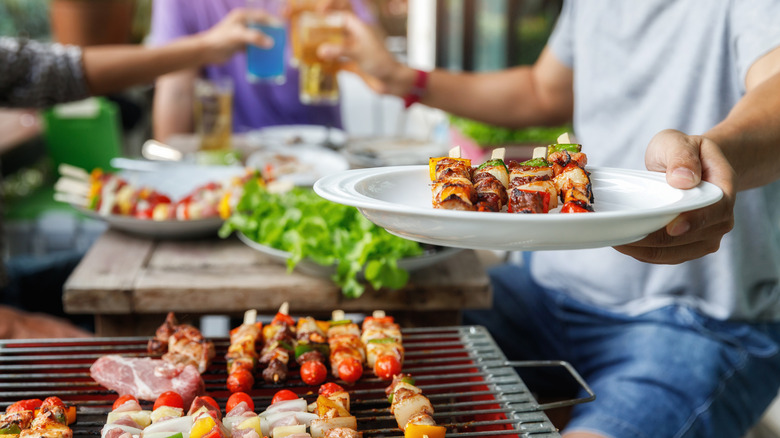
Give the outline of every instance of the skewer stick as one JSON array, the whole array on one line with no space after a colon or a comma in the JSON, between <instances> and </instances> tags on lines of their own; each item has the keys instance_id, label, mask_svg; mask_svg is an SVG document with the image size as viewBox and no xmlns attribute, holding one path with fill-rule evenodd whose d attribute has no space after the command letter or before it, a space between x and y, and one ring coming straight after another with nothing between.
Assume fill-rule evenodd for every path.
<instances>
[{"instance_id":1,"label":"skewer stick","mask_svg":"<svg viewBox=\"0 0 780 438\"><path fill-rule=\"evenodd\" d=\"M449 150L449 157L452 158L461 158L461 150L460 146L455 146Z\"/></svg>"},{"instance_id":2,"label":"skewer stick","mask_svg":"<svg viewBox=\"0 0 780 438\"><path fill-rule=\"evenodd\" d=\"M344 320L346 315L344 311L339 309L332 311L331 321L337 321Z\"/></svg>"},{"instance_id":3,"label":"skewer stick","mask_svg":"<svg viewBox=\"0 0 780 438\"><path fill-rule=\"evenodd\" d=\"M503 161L505 157L506 148L497 148L492 151L491 158L492 160L496 160L499 159Z\"/></svg>"},{"instance_id":4,"label":"skewer stick","mask_svg":"<svg viewBox=\"0 0 780 438\"><path fill-rule=\"evenodd\" d=\"M85 181L89 181L90 175L87 171L81 168L65 163L61 163L58 168L60 175L64 176L68 176L76 179Z\"/></svg>"},{"instance_id":5,"label":"skewer stick","mask_svg":"<svg viewBox=\"0 0 780 438\"><path fill-rule=\"evenodd\" d=\"M69 178L63 177L58 179L54 187L56 191L64 193L68 193L80 195L85 197L89 192L89 185L85 181Z\"/></svg>"},{"instance_id":6,"label":"skewer stick","mask_svg":"<svg viewBox=\"0 0 780 438\"><path fill-rule=\"evenodd\" d=\"M372 316L375 318L382 318L386 316L386 315L385 311L381 310L375 310L374 312L373 310Z\"/></svg>"},{"instance_id":7,"label":"skewer stick","mask_svg":"<svg viewBox=\"0 0 780 438\"><path fill-rule=\"evenodd\" d=\"M540 146L542 147L538 147L534 148L533 152L532 159L540 158L545 159L547 158L547 147L545 146Z\"/></svg>"},{"instance_id":8,"label":"skewer stick","mask_svg":"<svg viewBox=\"0 0 780 438\"><path fill-rule=\"evenodd\" d=\"M251 310L247 310L244 314L243 324L246 325L251 325L256 323L257 317L257 310L255 309L249 309Z\"/></svg>"},{"instance_id":9,"label":"skewer stick","mask_svg":"<svg viewBox=\"0 0 780 438\"><path fill-rule=\"evenodd\" d=\"M289 315L289 303L285 301L285 303L284 301L277 312L285 315Z\"/></svg>"},{"instance_id":10,"label":"skewer stick","mask_svg":"<svg viewBox=\"0 0 780 438\"><path fill-rule=\"evenodd\" d=\"M86 197L71 193L55 192L54 197L53 195L55 201L62 202L82 206L88 206L88 200Z\"/></svg>"},{"instance_id":11,"label":"skewer stick","mask_svg":"<svg viewBox=\"0 0 780 438\"><path fill-rule=\"evenodd\" d=\"M576 143L574 136L569 134L568 132L565 132L559 136L557 140L558 145L559 144L572 144Z\"/></svg>"}]
</instances>

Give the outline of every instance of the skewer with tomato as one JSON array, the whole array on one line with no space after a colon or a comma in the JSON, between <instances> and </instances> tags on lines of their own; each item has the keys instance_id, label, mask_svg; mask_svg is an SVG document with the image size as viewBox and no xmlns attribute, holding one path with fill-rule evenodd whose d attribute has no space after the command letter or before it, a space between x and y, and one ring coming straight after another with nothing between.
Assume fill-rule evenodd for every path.
<instances>
[{"instance_id":1,"label":"skewer with tomato","mask_svg":"<svg viewBox=\"0 0 780 438\"><path fill-rule=\"evenodd\" d=\"M430 401L415 384L414 380L407 374L401 374L394 377L391 385L386 388L386 393L391 404L390 411L394 416L399 428L404 431L404 438L445 438L446 427L437 425L433 418L434 409Z\"/></svg>"},{"instance_id":2,"label":"skewer with tomato","mask_svg":"<svg viewBox=\"0 0 780 438\"><path fill-rule=\"evenodd\" d=\"M262 323L257 320L257 311L253 309L245 312L243 323L230 331L230 344L226 355L228 376L227 381L227 388L231 393L242 392L248 392L254 384L254 372L258 359L257 346L262 340Z\"/></svg>"},{"instance_id":3,"label":"skewer with tomato","mask_svg":"<svg viewBox=\"0 0 780 438\"><path fill-rule=\"evenodd\" d=\"M507 189L509 184L509 178L508 169L504 161L505 148L498 148L493 151L490 159L473 170L472 178L475 192L476 192L476 202L475 206L478 211L499 212L507 205L508 199Z\"/></svg>"},{"instance_id":4,"label":"skewer with tomato","mask_svg":"<svg viewBox=\"0 0 780 438\"><path fill-rule=\"evenodd\" d=\"M373 369L374 373L383 380L390 380L396 375L401 373L404 354L404 349L402 345L402 337L399 324L395 323L393 316L388 316L382 311L375 311L372 316L365 318L363 322L361 340L365 346L366 352L366 361L368 366Z\"/></svg>"},{"instance_id":5,"label":"skewer with tomato","mask_svg":"<svg viewBox=\"0 0 780 438\"><path fill-rule=\"evenodd\" d=\"M19 438L72 438L73 432L68 425L75 422L75 406L68 407L57 397L49 397L42 401L38 408L34 410L34 416L28 427L21 429L18 434ZM14 410L18 409L18 412L29 412L30 405L38 403L34 402L26 406L16 406L12 405L9 409Z\"/></svg>"},{"instance_id":6,"label":"skewer with tomato","mask_svg":"<svg viewBox=\"0 0 780 438\"><path fill-rule=\"evenodd\" d=\"M266 366L261 375L266 383L279 383L287 380L288 372L288 366L290 355L294 354L295 342L294 334L295 328L295 320L289 316L289 304L284 302L269 325L265 325L262 329L264 344L260 356L259 363Z\"/></svg>"},{"instance_id":7,"label":"skewer with tomato","mask_svg":"<svg viewBox=\"0 0 780 438\"><path fill-rule=\"evenodd\" d=\"M355 323L345 318L344 311L337 310L332 313L332 319L327 333L330 350L330 357L331 371L333 376L351 384L359 380L363 373L363 365L366 355L364 345L360 339L361 333L360 327Z\"/></svg>"},{"instance_id":8,"label":"skewer with tomato","mask_svg":"<svg viewBox=\"0 0 780 438\"><path fill-rule=\"evenodd\" d=\"M475 210L476 194L472 180L471 160L460 157L460 147L455 147L450 150L448 157L432 157L429 161L429 171L432 184L432 203L434 208L457 210Z\"/></svg>"},{"instance_id":9,"label":"skewer with tomato","mask_svg":"<svg viewBox=\"0 0 780 438\"><path fill-rule=\"evenodd\" d=\"M6 411L0 418L0 434L13 437L19 435L21 431L30 427L35 416L35 411L40 408L42 404L42 400L38 399L27 399L18 401L7 407Z\"/></svg>"},{"instance_id":10,"label":"skewer with tomato","mask_svg":"<svg viewBox=\"0 0 780 438\"><path fill-rule=\"evenodd\" d=\"M329 348L327 338L327 331L330 323L323 321L318 321L311 317L303 317L298 320L296 331L297 341L295 348L295 358L300 367L301 380L308 385L318 385L324 382L327 377L328 372L325 364L329 354Z\"/></svg>"},{"instance_id":11,"label":"skewer with tomato","mask_svg":"<svg viewBox=\"0 0 780 438\"><path fill-rule=\"evenodd\" d=\"M316 414L308 412L307 401L292 391L284 389L279 391L273 396L272 403L267 409L258 415L261 429L262 435L271 438L284 438L290 436L297 438L306 438L310 435L305 430L311 426L312 421L317 418Z\"/></svg>"},{"instance_id":12,"label":"skewer with tomato","mask_svg":"<svg viewBox=\"0 0 780 438\"><path fill-rule=\"evenodd\" d=\"M350 397L343 387L333 382L329 382L321 386L318 391L318 397L314 407L315 412L318 418L312 421L310 430L312 438L359 438L360 434L357 430L357 424L356 417L350 413Z\"/></svg>"}]
</instances>

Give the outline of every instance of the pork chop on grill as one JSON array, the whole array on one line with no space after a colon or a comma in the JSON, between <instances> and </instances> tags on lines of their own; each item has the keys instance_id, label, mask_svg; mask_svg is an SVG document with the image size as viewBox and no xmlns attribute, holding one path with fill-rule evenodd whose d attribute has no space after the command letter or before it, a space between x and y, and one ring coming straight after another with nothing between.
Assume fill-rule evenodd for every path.
<instances>
[{"instance_id":1,"label":"pork chop on grill","mask_svg":"<svg viewBox=\"0 0 780 438\"><path fill-rule=\"evenodd\" d=\"M175 391L181 395L185 406L189 406L195 396L205 393L205 385L197 369L194 365L178 366L160 359L124 357L117 355L109 355L99 358L90 368L91 377L102 386L115 391L120 395L132 394L139 399L153 401L162 393L168 391Z\"/></svg>"}]
</instances>

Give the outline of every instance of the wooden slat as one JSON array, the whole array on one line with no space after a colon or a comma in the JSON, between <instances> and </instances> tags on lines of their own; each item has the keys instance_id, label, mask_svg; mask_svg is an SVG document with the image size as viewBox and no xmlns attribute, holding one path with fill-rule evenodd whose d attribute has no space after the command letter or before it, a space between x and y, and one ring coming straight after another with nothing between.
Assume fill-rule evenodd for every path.
<instances>
[{"instance_id":1,"label":"wooden slat","mask_svg":"<svg viewBox=\"0 0 780 438\"><path fill-rule=\"evenodd\" d=\"M136 281L155 245L153 240L137 238L121 232L109 229L96 241L65 283L63 299L64 310L69 313L130 313L132 308L130 292L135 286Z\"/></svg>"}]
</instances>

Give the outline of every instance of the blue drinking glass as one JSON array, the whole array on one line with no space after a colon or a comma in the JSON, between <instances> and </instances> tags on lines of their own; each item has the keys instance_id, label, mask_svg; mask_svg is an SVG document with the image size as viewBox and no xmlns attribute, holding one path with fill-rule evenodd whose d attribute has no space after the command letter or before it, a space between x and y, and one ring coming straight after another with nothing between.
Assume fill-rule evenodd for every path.
<instances>
[{"instance_id":1,"label":"blue drinking glass","mask_svg":"<svg viewBox=\"0 0 780 438\"><path fill-rule=\"evenodd\" d=\"M261 10L267 14L267 18L261 22L251 22L249 26L269 36L275 42L271 48L264 48L250 44L247 49L247 77L250 82L256 82L261 81L281 84L285 82L285 54L287 43L287 31L281 15L284 4L284 0L247 0L247 6Z\"/></svg>"}]
</instances>

